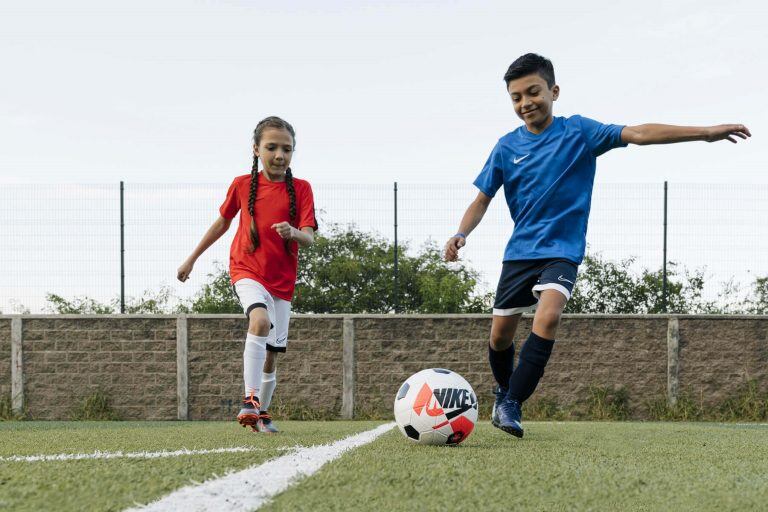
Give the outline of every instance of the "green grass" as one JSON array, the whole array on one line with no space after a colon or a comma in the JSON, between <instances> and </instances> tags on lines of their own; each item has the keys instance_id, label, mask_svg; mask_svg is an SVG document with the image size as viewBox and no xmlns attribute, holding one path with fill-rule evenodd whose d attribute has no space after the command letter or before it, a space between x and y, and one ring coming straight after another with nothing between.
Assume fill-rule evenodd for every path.
<instances>
[{"instance_id":1,"label":"green grass","mask_svg":"<svg viewBox=\"0 0 768 512\"><path fill-rule=\"evenodd\" d=\"M264 450L244 453L192 455L161 459L120 459L38 462L0 462L0 510L29 511L48 510L55 504L56 511L121 510L135 504L151 501L193 481L200 482L231 470L242 469L286 453L281 448L331 442L351 434L373 428L377 423L363 422L279 422L284 434L269 436L250 433L231 422L2 422L0 426L0 456L69 453L91 453L95 451L126 452L254 446Z\"/></svg>"},{"instance_id":2,"label":"green grass","mask_svg":"<svg viewBox=\"0 0 768 512\"><path fill-rule=\"evenodd\" d=\"M326 466L313 477L276 498L265 511L355 510L365 503L364 510L408 510L431 511L460 510L498 511L621 510L760 510L768 503L768 426L752 425L671 423L528 423L525 439L517 440L483 422L465 443L456 448L422 447L408 444L399 432L391 432L373 444L365 446Z\"/></svg>"},{"instance_id":3,"label":"green grass","mask_svg":"<svg viewBox=\"0 0 768 512\"><path fill-rule=\"evenodd\" d=\"M482 422L467 441L456 448L416 446L395 430L329 464L314 475L279 496L262 510L272 511L379 510L385 511L508 510L680 510L760 510L768 500L768 426L760 424L589 422L528 422L525 439L518 440ZM151 451L251 446L261 450L247 453L192 455L163 459L116 459L46 462L0 462L0 510L37 511L54 507L57 511L94 510L118 510L158 498L193 481L199 482L285 454L284 448L327 443L374 427L379 422L278 422L284 433L277 436L252 435L231 422L28 422L0 422L0 457L35 454Z\"/></svg>"}]
</instances>

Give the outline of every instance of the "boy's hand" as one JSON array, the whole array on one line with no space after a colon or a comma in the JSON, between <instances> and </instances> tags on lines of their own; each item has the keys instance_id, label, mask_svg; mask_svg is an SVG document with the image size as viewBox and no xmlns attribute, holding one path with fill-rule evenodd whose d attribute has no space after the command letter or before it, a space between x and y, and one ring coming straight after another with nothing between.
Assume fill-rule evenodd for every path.
<instances>
[{"instance_id":1,"label":"boy's hand","mask_svg":"<svg viewBox=\"0 0 768 512\"><path fill-rule=\"evenodd\" d=\"M452 236L448 241L445 246L445 252L444 257L445 261L456 261L458 258L458 253L459 249L465 245L466 241L464 237L460 236Z\"/></svg>"},{"instance_id":2,"label":"boy's hand","mask_svg":"<svg viewBox=\"0 0 768 512\"><path fill-rule=\"evenodd\" d=\"M709 127L707 128L707 132L705 140L708 142L713 142L726 139L733 143L737 143L736 136L744 140L752 135L746 126L739 124L725 124Z\"/></svg>"},{"instance_id":3,"label":"boy's hand","mask_svg":"<svg viewBox=\"0 0 768 512\"><path fill-rule=\"evenodd\" d=\"M281 223L272 224L271 228L276 230L282 239L287 240L293 240L294 236L295 228L292 227L289 222L281 222Z\"/></svg>"},{"instance_id":4,"label":"boy's hand","mask_svg":"<svg viewBox=\"0 0 768 512\"><path fill-rule=\"evenodd\" d=\"M178 268L177 274L177 279L182 282L186 281L189 277L193 268L193 263L186 261Z\"/></svg>"}]
</instances>

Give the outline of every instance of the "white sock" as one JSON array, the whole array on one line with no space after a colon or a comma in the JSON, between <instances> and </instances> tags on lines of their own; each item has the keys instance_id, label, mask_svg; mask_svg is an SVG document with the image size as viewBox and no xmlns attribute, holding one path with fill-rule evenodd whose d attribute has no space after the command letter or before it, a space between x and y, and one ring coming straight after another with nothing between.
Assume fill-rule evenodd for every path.
<instances>
[{"instance_id":1,"label":"white sock","mask_svg":"<svg viewBox=\"0 0 768 512\"><path fill-rule=\"evenodd\" d=\"M276 371L269 373L263 373L262 381L261 383L260 410L264 411L268 410L276 384Z\"/></svg>"},{"instance_id":2,"label":"white sock","mask_svg":"<svg viewBox=\"0 0 768 512\"><path fill-rule=\"evenodd\" d=\"M267 336L258 336L248 333L247 335L243 357L245 396L249 396L252 394L258 397L262 379L263 367L266 356L266 348Z\"/></svg>"}]
</instances>

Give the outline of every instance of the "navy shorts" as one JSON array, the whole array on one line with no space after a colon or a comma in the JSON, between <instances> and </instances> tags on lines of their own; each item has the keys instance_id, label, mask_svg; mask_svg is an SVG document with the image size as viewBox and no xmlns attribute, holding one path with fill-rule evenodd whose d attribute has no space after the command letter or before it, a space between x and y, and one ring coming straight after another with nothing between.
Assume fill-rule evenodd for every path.
<instances>
[{"instance_id":1,"label":"navy shorts","mask_svg":"<svg viewBox=\"0 0 768 512\"><path fill-rule=\"evenodd\" d=\"M569 300L576 280L578 265L571 261L563 259L540 259L538 260L521 260L504 262L496 293L493 309L493 315L502 316L508 316L531 311L535 308L542 290L553 289L560 291Z\"/></svg>"}]
</instances>

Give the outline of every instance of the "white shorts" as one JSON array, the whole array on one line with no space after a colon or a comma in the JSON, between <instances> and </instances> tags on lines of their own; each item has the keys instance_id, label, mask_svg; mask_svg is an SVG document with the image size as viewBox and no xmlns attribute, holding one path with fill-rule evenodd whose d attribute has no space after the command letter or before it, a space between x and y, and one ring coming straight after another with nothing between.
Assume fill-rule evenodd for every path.
<instances>
[{"instance_id":1,"label":"white shorts","mask_svg":"<svg viewBox=\"0 0 768 512\"><path fill-rule=\"evenodd\" d=\"M236 295L240 302L247 317L254 308L261 307L266 309L271 325L266 348L273 352L285 352L287 347L287 340L289 323L291 311L291 302L275 297L266 290L263 285L252 279L239 279L233 286Z\"/></svg>"}]
</instances>

